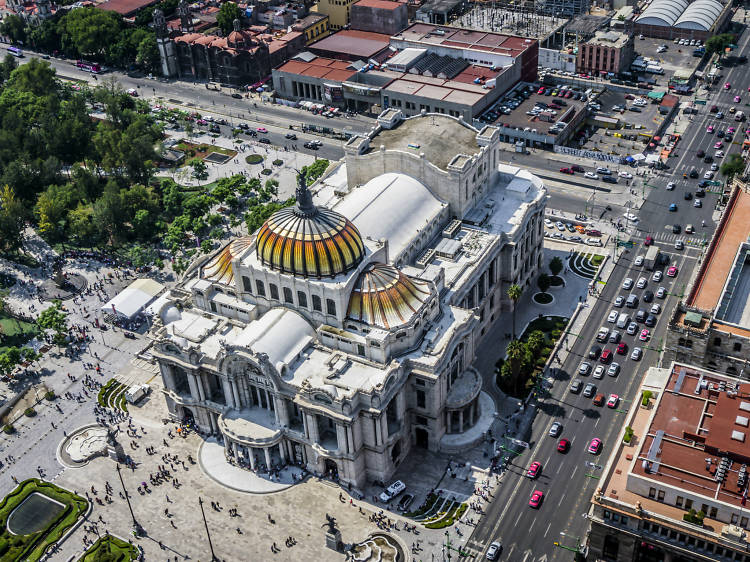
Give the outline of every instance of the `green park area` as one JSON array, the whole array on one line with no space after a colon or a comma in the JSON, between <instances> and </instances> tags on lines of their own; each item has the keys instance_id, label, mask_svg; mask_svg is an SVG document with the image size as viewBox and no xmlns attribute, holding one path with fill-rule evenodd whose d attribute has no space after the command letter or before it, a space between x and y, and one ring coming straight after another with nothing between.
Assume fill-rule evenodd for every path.
<instances>
[{"instance_id":1,"label":"green park area","mask_svg":"<svg viewBox=\"0 0 750 562\"><path fill-rule=\"evenodd\" d=\"M40 332L36 324L17 319L0 310L0 354L4 353L11 347L21 347Z\"/></svg>"},{"instance_id":2,"label":"green park area","mask_svg":"<svg viewBox=\"0 0 750 562\"><path fill-rule=\"evenodd\" d=\"M89 505L86 499L53 484L36 479L29 479L22 482L0 502L0 559L18 561L22 560L33 561L39 560L51 545L59 541L66 531L72 527L78 519L84 515Z\"/></svg>"},{"instance_id":3,"label":"green park area","mask_svg":"<svg viewBox=\"0 0 750 562\"><path fill-rule=\"evenodd\" d=\"M96 541L84 554L77 562L125 562L137 559L139 553L137 548L133 545L123 540L108 534Z\"/></svg>"}]
</instances>

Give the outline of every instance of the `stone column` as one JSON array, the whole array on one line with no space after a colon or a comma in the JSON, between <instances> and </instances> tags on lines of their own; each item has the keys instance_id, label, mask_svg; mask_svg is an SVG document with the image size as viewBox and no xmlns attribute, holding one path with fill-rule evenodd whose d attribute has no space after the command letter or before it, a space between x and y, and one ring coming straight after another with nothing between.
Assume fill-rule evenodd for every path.
<instances>
[{"instance_id":1,"label":"stone column","mask_svg":"<svg viewBox=\"0 0 750 562\"><path fill-rule=\"evenodd\" d=\"M351 454L355 452L354 439L353 434L353 430L351 426L345 426L345 430L347 442L347 452Z\"/></svg>"},{"instance_id":2,"label":"stone column","mask_svg":"<svg viewBox=\"0 0 750 562\"><path fill-rule=\"evenodd\" d=\"M198 391L200 401L205 401L207 394L203 382L203 375L200 373L198 373L194 375L195 377L196 384Z\"/></svg>"},{"instance_id":3,"label":"stone column","mask_svg":"<svg viewBox=\"0 0 750 562\"><path fill-rule=\"evenodd\" d=\"M276 417L279 423L284 426L288 427L290 422L287 402L285 398L278 396L274 396L275 403Z\"/></svg>"},{"instance_id":4,"label":"stone column","mask_svg":"<svg viewBox=\"0 0 750 562\"><path fill-rule=\"evenodd\" d=\"M309 438L312 443L319 443L320 439L319 430L316 416L313 414L306 414L306 416L309 416L308 421Z\"/></svg>"},{"instance_id":5,"label":"stone column","mask_svg":"<svg viewBox=\"0 0 750 562\"><path fill-rule=\"evenodd\" d=\"M279 452L281 460L282 465L286 464L286 454L284 449L285 447L285 441L282 440L278 445L279 449Z\"/></svg>"},{"instance_id":6,"label":"stone column","mask_svg":"<svg viewBox=\"0 0 750 562\"><path fill-rule=\"evenodd\" d=\"M472 425L476 423L477 407L478 398L475 398L472 402L470 408L470 422Z\"/></svg>"},{"instance_id":7,"label":"stone column","mask_svg":"<svg viewBox=\"0 0 750 562\"><path fill-rule=\"evenodd\" d=\"M173 367L168 365L161 365L161 372L164 384L167 390L175 390L174 376L172 371Z\"/></svg>"},{"instance_id":8,"label":"stone column","mask_svg":"<svg viewBox=\"0 0 750 562\"><path fill-rule=\"evenodd\" d=\"M383 445L387 441L388 437L387 410L381 414L380 423L381 434Z\"/></svg>"},{"instance_id":9,"label":"stone column","mask_svg":"<svg viewBox=\"0 0 750 562\"><path fill-rule=\"evenodd\" d=\"M194 400L198 401L202 400L200 391L199 391L197 378L195 374L189 372L188 376L188 380L191 396Z\"/></svg>"},{"instance_id":10,"label":"stone column","mask_svg":"<svg viewBox=\"0 0 750 562\"><path fill-rule=\"evenodd\" d=\"M251 447L248 448L249 452L249 459L251 468L254 472L256 469L256 467L254 453L254 449Z\"/></svg>"},{"instance_id":11,"label":"stone column","mask_svg":"<svg viewBox=\"0 0 750 562\"><path fill-rule=\"evenodd\" d=\"M270 448L267 447L263 449L265 457L266 466L267 470L271 470L271 465Z\"/></svg>"},{"instance_id":12,"label":"stone column","mask_svg":"<svg viewBox=\"0 0 750 562\"><path fill-rule=\"evenodd\" d=\"M459 409L459 431L457 432L462 433L464 430L464 408Z\"/></svg>"},{"instance_id":13,"label":"stone column","mask_svg":"<svg viewBox=\"0 0 750 562\"><path fill-rule=\"evenodd\" d=\"M233 396L234 401L236 409L241 409L242 405L240 395L238 388L237 379L232 377L231 384Z\"/></svg>"},{"instance_id":14,"label":"stone column","mask_svg":"<svg viewBox=\"0 0 750 562\"><path fill-rule=\"evenodd\" d=\"M349 453L346 435L346 430L344 426L340 423L336 423L337 451Z\"/></svg>"},{"instance_id":15,"label":"stone column","mask_svg":"<svg viewBox=\"0 0 750 562\"><path fill-rule=\"evenodd\" d=\"M222 384L224 392L225 400L226 405L231 408L235 408L234 400L233 398L231 384L228 378L222 376Z\"/></svg>"},{"instance_id":16,"label":"stone column","mask_svg":"<svg viewBox=\"0 0 750 562\"><path fill-rule=\"evenodd\" d=\"M452 433L452 413L450 410L446 411L446 433L448 434Z\"/></svg>"}]
</instances>

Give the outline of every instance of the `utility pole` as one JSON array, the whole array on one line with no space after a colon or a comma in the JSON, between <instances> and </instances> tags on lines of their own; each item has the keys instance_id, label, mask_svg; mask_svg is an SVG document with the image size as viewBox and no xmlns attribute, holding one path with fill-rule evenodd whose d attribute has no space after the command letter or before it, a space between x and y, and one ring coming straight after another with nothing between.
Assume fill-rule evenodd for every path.
<instances>
[{"instance_id":1,"label":"utility pole","mask_svg":"<svg viewBox=\"0 0 750 562\"><path fill-rule=\"evenodd\" d=\"M209 528L208 528L203 507L203 502L200 495L198 499L206 532L209 545L211 552L211 562L218 562L219 559L215 555L210 536Z\"/></svg>"}]
</instances>

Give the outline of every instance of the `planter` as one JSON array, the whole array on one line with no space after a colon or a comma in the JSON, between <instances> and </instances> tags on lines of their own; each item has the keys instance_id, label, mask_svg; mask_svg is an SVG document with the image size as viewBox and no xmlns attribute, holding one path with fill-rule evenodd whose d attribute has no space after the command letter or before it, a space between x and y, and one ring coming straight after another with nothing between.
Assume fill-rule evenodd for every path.
<instances>
[{"instance_id":1,"label":"planter","mask_svg":"<svg viewBox=\"0 0 750 562\"><path fill-rule=\"evenodd\" d=\"M542 293L540 292L533 295L532 299L535 304L542 305L548 305L554 303L554 297L547 293Z\"/></svg>"}]
</instances>

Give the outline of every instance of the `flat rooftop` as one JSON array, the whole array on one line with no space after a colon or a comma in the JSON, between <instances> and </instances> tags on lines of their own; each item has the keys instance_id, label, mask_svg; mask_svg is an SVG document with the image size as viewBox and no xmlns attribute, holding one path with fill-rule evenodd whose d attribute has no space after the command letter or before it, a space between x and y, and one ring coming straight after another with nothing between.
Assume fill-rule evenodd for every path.
<instances>
[{"instance_id":1,"label":"flat rooftop","mask_svg":"<svg viewBox=\"0 0 750 562\"><path fill-rule=\"evenodd\" d=\"M276 70L289 73L338 81L344 81L349 79L356 74L355 70L351 68L348 62L321 57L317 57L308 62L296 59L290 60L277 68Z\"/></svg>"},{"instance_id":2,"label":"flat rooftop","mask_svg":"<svg viewBox=\"0 0 750 562\"><path fill-rule=\"evenodd\" d=\"M466 77L470 75L460 75L462 80L450 80L405 73L400 77L395 79L384 88L384 90L395 93L451 103L459 104L471 107L475 105L491 92L491 89L483 89L481 85L473 83Z\"/></svg>"},{"instance_id":3,"label":"flat rooftop","mask_svg":"<svg viewBox=\"0 0 750 562\"><path fill-rule=\"evenodd\" d=\"M750 243L746 242L740 246L722 295L716 314L716 318L741 327L750 328L750 292Z\"/></svg>"},{"instance_id":4,"label":"flat rooftop","mask_svg":"<svg viewBox=\"0 0 750 562\"><path fill-rule=\"evenodd\" d=\"M390 35L356 30L341 30L318 41L308 46L310 50L324 51L328 53L334 53L357 58L369 58L374 57L389 47Z\"/></svg>"},{"instance_id":5,"label":"flat rooftop","mask_svg":"<svg viewBox=\"0 0 750 562\"><path fill-rule=\"evenodd\" d=\"M475 3L472 9L458 17L454 23L455 26L469 28L475 30L492 31L541 40L547 37L557 29L562 28L565 24L566 19L535 13L532 18L527 11L501 8L497 3Z\"/></svg>"},{"instance_id":6,"label":"flat rooftop","mask_svg":"<svg viewBox=\"0 0 750 562\"><path fill-rule=\"evenodd\" d=\"M406 151L413 150L407 145L412 144L420 146L415 151L419 153L424 153L427 160L442 169L446 169L449 163L455 155L460 154L473 155L478 153L480 149L476 139L477 131L471 127L462 123L451 117L430 114L427 118L412 118L402 121L394 128L381 130L370 142L370 151L378 150L381 145L385 146L387 150L401 150Z\"/></svg>"},{"instance_id":7,"label":"flat rooftop","mask_svg":"<svg viewBox=\"0 0 750 562\"><path fill-rule=\"evenodd\" d=\"M651 420L640 434L636 431L637 443L628 470L631 477L628 482L628 489L634 491L633 475L651 484L656 483L684 490L695 496L740 507L743 489L738 484L739 470L742 464L750 462L750 384L741 384L738 380L679 364L674 364L664 387L660 393ZM724 478L716 474L722 458L729 458L729 467Z\"/></svg>"},{"instance_id":8,"label":"flat rooftop","mask_svg":"<svg viewBox=\"0 0 750 562\"><path fill-rule=\"evenodd\" d=\"M715 310L719 304L726 281L734 264L738 249L745 243L750 235L750 194L741 189L737 189L731 200L729 208L725 211L727 218L716 232L709 248L709 254L702 267L686 304L705 310Z\"/></svg>"},{"instance_id":9,"label":"flat rooftop","mask_svg":"<svg viewBox=\"0 0 750 562\"><path fill-rule=\"evenodd\" d=\"M517 57L533 45L535 41L521 37L493 32L467 29L423 23L414 23L398 34L393 38L421 44L489 52L512 57Z\"/></svg>"},{"instance_id":10,"label":"flat rooftop","mask_svg":"<svg viewBox=\"0 0 750 562\"><path fill-rule=\"evenodd\" d=\"M630 37L626 33L615 31L597 31L594 36L586 43L588 44L601 45L620 48L626 45Z\"/></svg>"}]
</instances>

